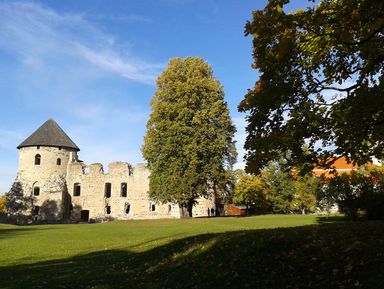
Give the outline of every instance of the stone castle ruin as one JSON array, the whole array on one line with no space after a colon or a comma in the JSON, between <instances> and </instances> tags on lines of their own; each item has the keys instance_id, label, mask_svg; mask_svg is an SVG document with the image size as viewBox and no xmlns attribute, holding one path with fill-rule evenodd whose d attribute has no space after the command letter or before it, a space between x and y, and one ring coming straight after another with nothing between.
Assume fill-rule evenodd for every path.
<instances>
[{"instance_id":1,"label":"stone castle ruin","mask_svg":"<svg viewBox=\"0 0 384 289\"><path fill-rule=\"evenodd\" d=\"M113 162L108 165L108 172L104 171L103 165L98 163L86 165L78 159L79 148L54 120L50 119L19 145L19 167L16 180L21 185L24 196L29 197L32 201L28 209L24 213L38 222L75 222L79 221L92 222L113 219L121 220L138 219L181 218L179 205L170 203L162 204L151 201L148 196L150 170L143 164L131 165L125 162ZM193 217L206 216L213 214L216 210L215 197L209 199L199 198L193 210Z\"/></svg>"}]
</instances>

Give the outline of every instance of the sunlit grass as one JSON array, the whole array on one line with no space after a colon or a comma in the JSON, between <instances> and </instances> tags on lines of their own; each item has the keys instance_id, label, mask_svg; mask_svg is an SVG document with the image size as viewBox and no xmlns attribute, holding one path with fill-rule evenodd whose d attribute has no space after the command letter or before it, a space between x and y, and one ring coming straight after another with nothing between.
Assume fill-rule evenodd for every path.
<instances>
[{"instance_id":1,"label":"sunlit grass","mask_svg":"<svg viewBox=\"0 0 384 289\"><path fill-rule=\"evenodd\" d=\"M179 220L166 220L115 222L101 224L51 225L18 227L0 224L0 289L36 288L82 288L87 289L154 288L266 288L271 289L294 288L365 288L369 289L384 288L384 221L350 222L339 218L320 218L316 216L280 215L268 215L255 217L235 218L214 218Z\"/></svg>"},{"instance_id":2,"label":"sunlit grass","mask_svg":"<svg viewBox=\"0 0 384 289\"><path fill-rule=\"evenodd\" d=\"M209 218L174 220L160 220L124 221L96 224L47 225L31 226L22 226L0 225L0 266L11 264L21 264L67 257L94 252L117 249L139 252L151 249L174 240L201 234L243 230L251 230L255 229L298 226L316 223L316 216L308 216L290 215L286 216L278 215L265 215L265 216L234 218Z\"/></svg>"}]
</instances>

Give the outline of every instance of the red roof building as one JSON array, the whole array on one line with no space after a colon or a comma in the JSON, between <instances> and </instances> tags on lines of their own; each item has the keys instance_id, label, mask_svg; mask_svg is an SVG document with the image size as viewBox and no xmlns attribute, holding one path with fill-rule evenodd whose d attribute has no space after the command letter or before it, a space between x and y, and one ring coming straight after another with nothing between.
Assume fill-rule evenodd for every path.
<instances>
[{"instance_id":1,"label":"red roof building","mask_svg":"<svg viewBox=\"0 0 384 289\"><path fill-rule=\"evenodd\" d=\"M347 173L347 174L357 170L361 168L362 167L356 164L355 165L351 162L348 162L346 158L344 157L340 157L335 161L330 169L324 169L319 167L315 167L312 171L313 176L319 176L323 175L326 177L331 177L336 173L340 175L340 174ZM366 166L371 167L375 166L374 164L370 163L369 162Z\"/></svg>"}]
</instances>

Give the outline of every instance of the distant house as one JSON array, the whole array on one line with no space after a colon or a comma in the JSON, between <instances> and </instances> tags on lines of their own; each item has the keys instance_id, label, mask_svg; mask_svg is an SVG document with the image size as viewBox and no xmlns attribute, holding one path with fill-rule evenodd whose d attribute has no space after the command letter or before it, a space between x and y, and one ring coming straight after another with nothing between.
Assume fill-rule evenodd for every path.
<instances>
[{"instance_id":1,"label":"distant house","mask_svg":"<svg viewBox=\"0 0 384 289\"><path fill-rule=\"evenodd\" d=\"M312 174L315 176L320 177L320 176L331 177L336 173L339 175L345 173L349 174L350 173L359 169L363 167L348 161L345 157L340 157L335 161L330 169L324 169L320 167L316 167L312 170ZM369 167L373 167L376 165L372 163L369 163L364 166Z\"/></svg>"},{"instance_id":2,"label":"distant house","mask_svg":"<svg viewBox=\"0 0 384 289\"><path fill-rule=\"evenodd\" d=\"M242 205L229 204L225 206L225 211L227 215L234 216L244 216L248 214L248 210L246 206Z\"/></svg>"}]
</instances>

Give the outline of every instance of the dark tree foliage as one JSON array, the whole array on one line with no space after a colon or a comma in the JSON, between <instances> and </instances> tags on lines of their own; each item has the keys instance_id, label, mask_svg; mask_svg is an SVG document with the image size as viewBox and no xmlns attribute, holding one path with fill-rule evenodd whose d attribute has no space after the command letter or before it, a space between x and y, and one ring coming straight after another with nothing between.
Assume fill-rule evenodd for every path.
<instances>
[{"instance_id":1,"label":"dark tree foliage","mask_svg":"<svg viewBox=\"0 0 384 289\"><path fill-rule=\"evenodd\" d=\"M384 219L384 172L382 168L374 168L376 169L365 171L355 171L350 174L346 174L338 175L330 179L327 184L323 186L323 198L337 204L340 211L352 219L357 219L361 215L365 215L369 219Z\"/></svg>"},{"instance_id":2,"label":"dark tree foliage","mask_svg":"<svg viewBox=\"0 0 384 289\"><path fill-rule=\"evenodd\" d=\"M268 195L268 201L270 205L271 212L276 213L292 213L292 206L295 194L295 184L289 172L286 167L285 162L281 160L279 161L272 161L268 163L267 167L263 169L262 174L265 189Z\"/></svg>"},{"instance_id":3,"label":"dark tree foliage","mask_svg":"<svg viewBox=\"0 0 384 289\"><path fill-rule=\"evenodd\" d=\"M22 184L18 181L15 181L12 185L11 189L6 195L6 208L9 220L12 223L21 223L19 224L25 223L30 215L33 202L33 197L24 195Z\"/></svg>"},{"instance_id":4,"label":"dark tree foliage","mask_svg":"<svg viewBox=\"0 0 384 289\"><path fill-rule=\"evenodd\" d=\"M192 215L192 208L197 198L202 196L207 197L215 192L224 191L227 187L232 175L230 171L236 158L236 152L233 139L235 128L231 120L221 84L215 79L211 68L202 58L189 57L184 59L177 58L171 59L167 68L157 80L157 89L154 97L151 102L152 112L147 124L147 130L142 151L151 171L149 195L154 200L162 202L171 202L179 204L183 215Z\"/></svg>"},{"instance_id":5,"label":"dark tree foliage","mask_svg":"<svg viewBox=\"0 0 384 289\"><path fill-rule=\"evenodd\" d=\"M250 89L239 106L239 110L247 113L246 166L247 172L257 172L271 160L276 159L280 152L291 151L291 164L300 165L308 171L315 163L325 166L330 165L331 156L344 156L362 165L375 157L380 159L384 157L384 78L383 74L384 54L384 1L370 0L322 0L318 5L308 2L312 7L287 14L283 7L290 0L270 0L263 10L253 11L253 20L246 23L245 34L253 37L253 67L261 73L253 89Z\"/></svg>"}]
</instances>

